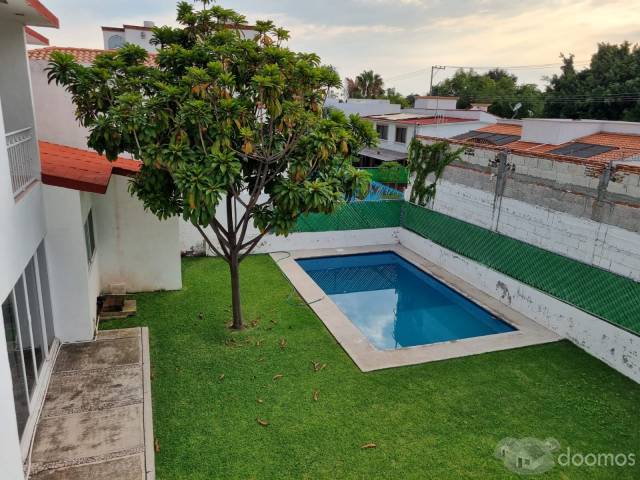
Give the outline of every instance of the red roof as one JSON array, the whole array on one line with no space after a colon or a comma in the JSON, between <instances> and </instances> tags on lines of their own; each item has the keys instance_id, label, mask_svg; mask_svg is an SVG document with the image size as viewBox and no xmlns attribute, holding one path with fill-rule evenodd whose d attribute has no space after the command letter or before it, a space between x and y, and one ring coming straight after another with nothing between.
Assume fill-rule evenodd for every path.
<instances>
[{"instance_id":1,"label":"red roof","mask_svg":"<svg viewBox=\"0 0 640 480\"><path fill-rule=\"evenodd\" d=\"M114 50L67 47L59 47L53 46L28 51L28 56L30 60L44 60L49 61L52 53L57 51L73 55L75 59L78 63L87 64L93 63L98 55ZM153 65L156 54L149 53L146 63L148 65Z\"/></svg>"},{"instance_id":2,"label":"red roof","mask_svg":"<svg viewBox=\"0 0 640 480\"><path fill-rule=\"evenodd\" d=\"M518 124L511 124L497 123L478 129L477 131L497 134L522 136L522 126Z\"/></svg>"},{"instance_id":3,"label":"red roof","mask_svg":"<svg viewBox=\"0 0 640 480\"><path fill-rule=\"evenodd\" d=\"M29 27L25 26L24 28L26 36L27 44L31 45L48 46L49 44L49 39L43 35Z\"/></svg>"},{"instance_id":4,"label":"red roof","mask_svg":"<svg viewBox=\"0 0 640 480\"><path fill-rule=\"evenodd\" d=\"M120 158L112 162L95 152L41 141L39 141L40 151L42 178L44 184L83 191L104 194L107 189L112 174L127 176L135 175L140 169L141 163L135 160Z\"/></svg>"},{"instance_id":5,"label":"red roof","mask_svg":"<svg viewBox=\"0 0 640 480\"><path fill-rule=\"evenodd\" d=\"M50 24L47 25L55 28L59 28L59 19L38 0L27 0L26 3L30 6L43 18Z\"/></svg>"}]
</instances>

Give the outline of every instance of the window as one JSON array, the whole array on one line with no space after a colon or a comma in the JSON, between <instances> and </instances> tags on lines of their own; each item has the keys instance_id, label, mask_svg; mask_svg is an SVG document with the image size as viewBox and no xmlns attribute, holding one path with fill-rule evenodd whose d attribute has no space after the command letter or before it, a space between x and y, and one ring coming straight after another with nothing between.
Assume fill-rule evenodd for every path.
<instances>
[{"instance_id":1,"label":"window","mask_svg":"<svg viewBox=\"0 0 640 480\"><path fill-rule=\"evenodd\" d=\"M123 46L124 42L124 38L122 36L118 35L112 35L108 40L108 49L117 49Z\"/></svg>"},{"instance_id":2,"label":"window","mask_svg":"<svg viewBox=\"0 0 640 480\"><path fill-rule=\"evenodd\" d=\"M2 303L2 316L11 377L18 430L21 437L28 438L30 414L38 410L35 398L42 394L42 389L45 382L40 381L43 376L45 363L50 357L52 341L48 340L54 338L53 323L51 315L50 295L48 290L49 282L42 275L47 273L44 261L44 245L41 244L7 298Z\"/></svg>"},{"instance_id":3,"label":"window","mask_svg":"<svg viewBox=\"0 0 640 480\"><path fill-rule=\"evenodd\" d=\"M384 140L388 140L388 131L389 129L388 125L377 125L376 128L377 131L380 139Z\"/></svg>"},{"instance_id":4,"label":"window","mask_svg":"<svg viewBox=\"0 0 640 480\"><path fill-rule=\"evenodd\" d=\"M406 143L407 129L406 127L396 127L395 140L396 142L401 143Z\"/></svg>"},{"instance_id":5,"label":"window","mask_svg":"<svg viewBox=\"0 0 640 480\"><path fill-rule=\"evenodd\" d=\"M92 214L92 210L90 210L87 216L84 226L85 244L86 245L87 259L90 266L92 263L96 247L95 240L93 221Z\"/></svg>"}]
</instances>

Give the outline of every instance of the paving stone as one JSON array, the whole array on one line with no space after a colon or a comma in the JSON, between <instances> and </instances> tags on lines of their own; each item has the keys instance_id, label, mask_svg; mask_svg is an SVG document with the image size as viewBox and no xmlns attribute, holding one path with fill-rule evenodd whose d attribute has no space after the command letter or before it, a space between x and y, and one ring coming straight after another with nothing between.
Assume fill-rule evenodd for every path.
<instances>
[{"instance_id":1,"label":"paving stone","mask_svg":"<svg viewBox=\"0 0 640 480\"><path fill-rule=\"evenodd\" d=\"M110 366L133 364L141 362L141 350L140 339L137 337L126 337L94 342L65 345L61 351L57 359L54 372L59 372L77 370L89 370L103 368Z\"/></svg>"},{"instance_id":2,"label":"paving stone","mask_svg":"<svg viewBox=\"0 0 640 480\"><path fill-rule=\"evenodd\" d=\"M111 459L112 457L143 452L144 446L143 421L143 408L140 404L96 412L89 412L42 419L39 424L32 455L32 463L37 471L53 463L62 467L94 460Z\"/></svg>"},{"instance_id":3,"label":"paving stone","mask_svg":"<svg viewBox=\"0 0 640 480\"><path fill-rule=\"evenodd\" d=\"M139 480L145 478L143 455L139 455L141 454L108 461L65 468L55 470L45 471L30 477L33 480Z\"/></svg>"},{"instance_id":4,"label":"paving stone","mask_svg":"<svg viewBox=\"0 0 640 480\"><path fill-rule=\"evenodd\" d=\"M98 370L53 374L50 384L42 413L43 417L47 417L80 412L100 410L143 402L142 371L138 365L122 367L114 367L108 370Z\"/></svg>"},{"instance_id":5,"label":"paving stone","mask_svg":"<svg viewBox=\"0 0 640 480\"><path fill-rule=\"evenodd\" d=\"M103 330L98 332L97 337L98 340L106 340L123 338L136 337L140 337L141 332L140 328L129 328L127 329Z\"/></svg>"}]
</instances>

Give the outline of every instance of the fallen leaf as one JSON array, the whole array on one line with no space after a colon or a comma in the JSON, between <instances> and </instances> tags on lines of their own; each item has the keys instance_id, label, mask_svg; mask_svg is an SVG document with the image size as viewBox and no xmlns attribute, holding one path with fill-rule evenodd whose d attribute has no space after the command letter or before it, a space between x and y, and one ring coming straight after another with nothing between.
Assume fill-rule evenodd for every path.
<instances>
[{"instance_id":1,"label":"fallen leaf","mask_svg":"<svg viewBox=\"0 0 640 480\"><path fill-rule=\"evenodd\" d=\"M270 323L274 324L272 325L277 325L278 323L277 321L273 320L271 320Z\"/></svg>"},{"instance_id":2,"label":"fallen leaf","mask_svg":"<svg viewBox=\"0 0 640 480\"><path fill-rule=\"evenodd\" d=\"M262 426L265 427L269 425L269 422L265 420L258 418L256 418L257 423Z\"/></svg>"},{"instance_id":3,"label":"fallen leaf","mask_svg":"<svg viewBox=\"0 0 640 480\"><path fill-rule=\"evenodd\" d=\"M156 438L154 442L154 449L156 453L159 453L160 451L160 447L158 439Z\"/></svg>"},{"instance_id":4,"label":"fallen leaf","mask_svg":"<svg viewBox=\"0 0 640 480\"><path fill-rule=\"evenodd\" d=\"M255 328L259 323L260 319L260 317L258 317L252 321L251 322L251 326Z\"/></svg>"},{"instance_id":5,"label":"fallen leaf","mask_svg":"<svg viewBox=\"0 0 640 480\"><path fill-rule=\"evenodd\" d=\"M255 344L256 347L260 347L262 345L263 341L264 340L257 340Z\"/></svg>"},{"instance_id":6,"label":"fallen leaf","mask_svg":"<svg viewBox=\"0 0 640 480\"><path fill-rule=\"evenodd\" d=\"M264 402L264 400L260 398L258 398L257 400L256 398L256 403L261 404L265 403Z\"/></svg>"},{"instance_id":7,"label":"fallen leaf","mask_svg":"<svg viewBox=\"0 0 640 480\"><path fill-rule=\"evenodd\" d=\"M287 340L283 338L281 338L279 344L281 349L285 349L287 345Z\"/></svg>"},{"instance_id":8,"label":"fallen leaf","mask_svg":"<svg viewBox=\"0 0 640 480\"><path fill-rule=\"evenodd\" d=\"M198 315L198 317L201 321L202 320L204 319L204 315L201 311Z\"/></svg>"},{"instance_id":9,"label":"fallen leaf","mask_svg":"<svg viewBox=\"0 0 640 480\"><path fill-rule=\"evenodd\" d=\"M273 377L273 381L276 381L282 379L284 375L282 374L278 374Z\"/></svg>"},{"instance_id":10,"label":"fallen leaf","mask_svg":"<svg viewBox=\"0 0 640 480\"><path fill-rule=\"evenodd\" d=\"M374 443L368 443L361 446L361 449L370 449L377 448L377 445Z\"/></svg>"},{"instance_id":11,"label":"fallen leaf","mask_svg":"<svg viewBox=\"0 0 640 480\"><path fill-rule=\"evenodd\" d=\"M265 357L260 357L256 360L259 362L261 362L265 360Z\"/></svg>"},{"instance_id":12,"label":"fallen leaf","mask_svg":"<svg viewBox=\"0 0 640 480\"><path fill-rule=\"evenodd\" d=\"M223 381L225 377L225 374L224 373L220 375L218 379L220 380L218 381Z\"/></svg>"},{"instance_id":13,"label":"fallen leaf","mask_svg":"<svg viewBox=\"0 0 640 480\"><path fill-rule=\"evenodd\" d=\"M318 401L319 399L319 391L314 389L312 397L313 401Z\"/></svg>"}]
</instances>

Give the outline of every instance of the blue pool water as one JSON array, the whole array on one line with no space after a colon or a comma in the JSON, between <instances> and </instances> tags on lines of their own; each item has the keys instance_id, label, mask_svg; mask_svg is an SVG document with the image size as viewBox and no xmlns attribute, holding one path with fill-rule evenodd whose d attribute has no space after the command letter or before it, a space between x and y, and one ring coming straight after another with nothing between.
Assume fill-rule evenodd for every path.
<instances>
[{"instance_id":1,"label":"blue pool water","mask_svg":"<svg viewBox=\"0 0 640 480\"><path fill-rule=\"evenodd\" d=\"M316 282L341 310L361 331L376 348L386 350L514 331L514 328L391 251L371 254L336 256L296 260L306 273Z\"/></svg>"}]
</instances>

